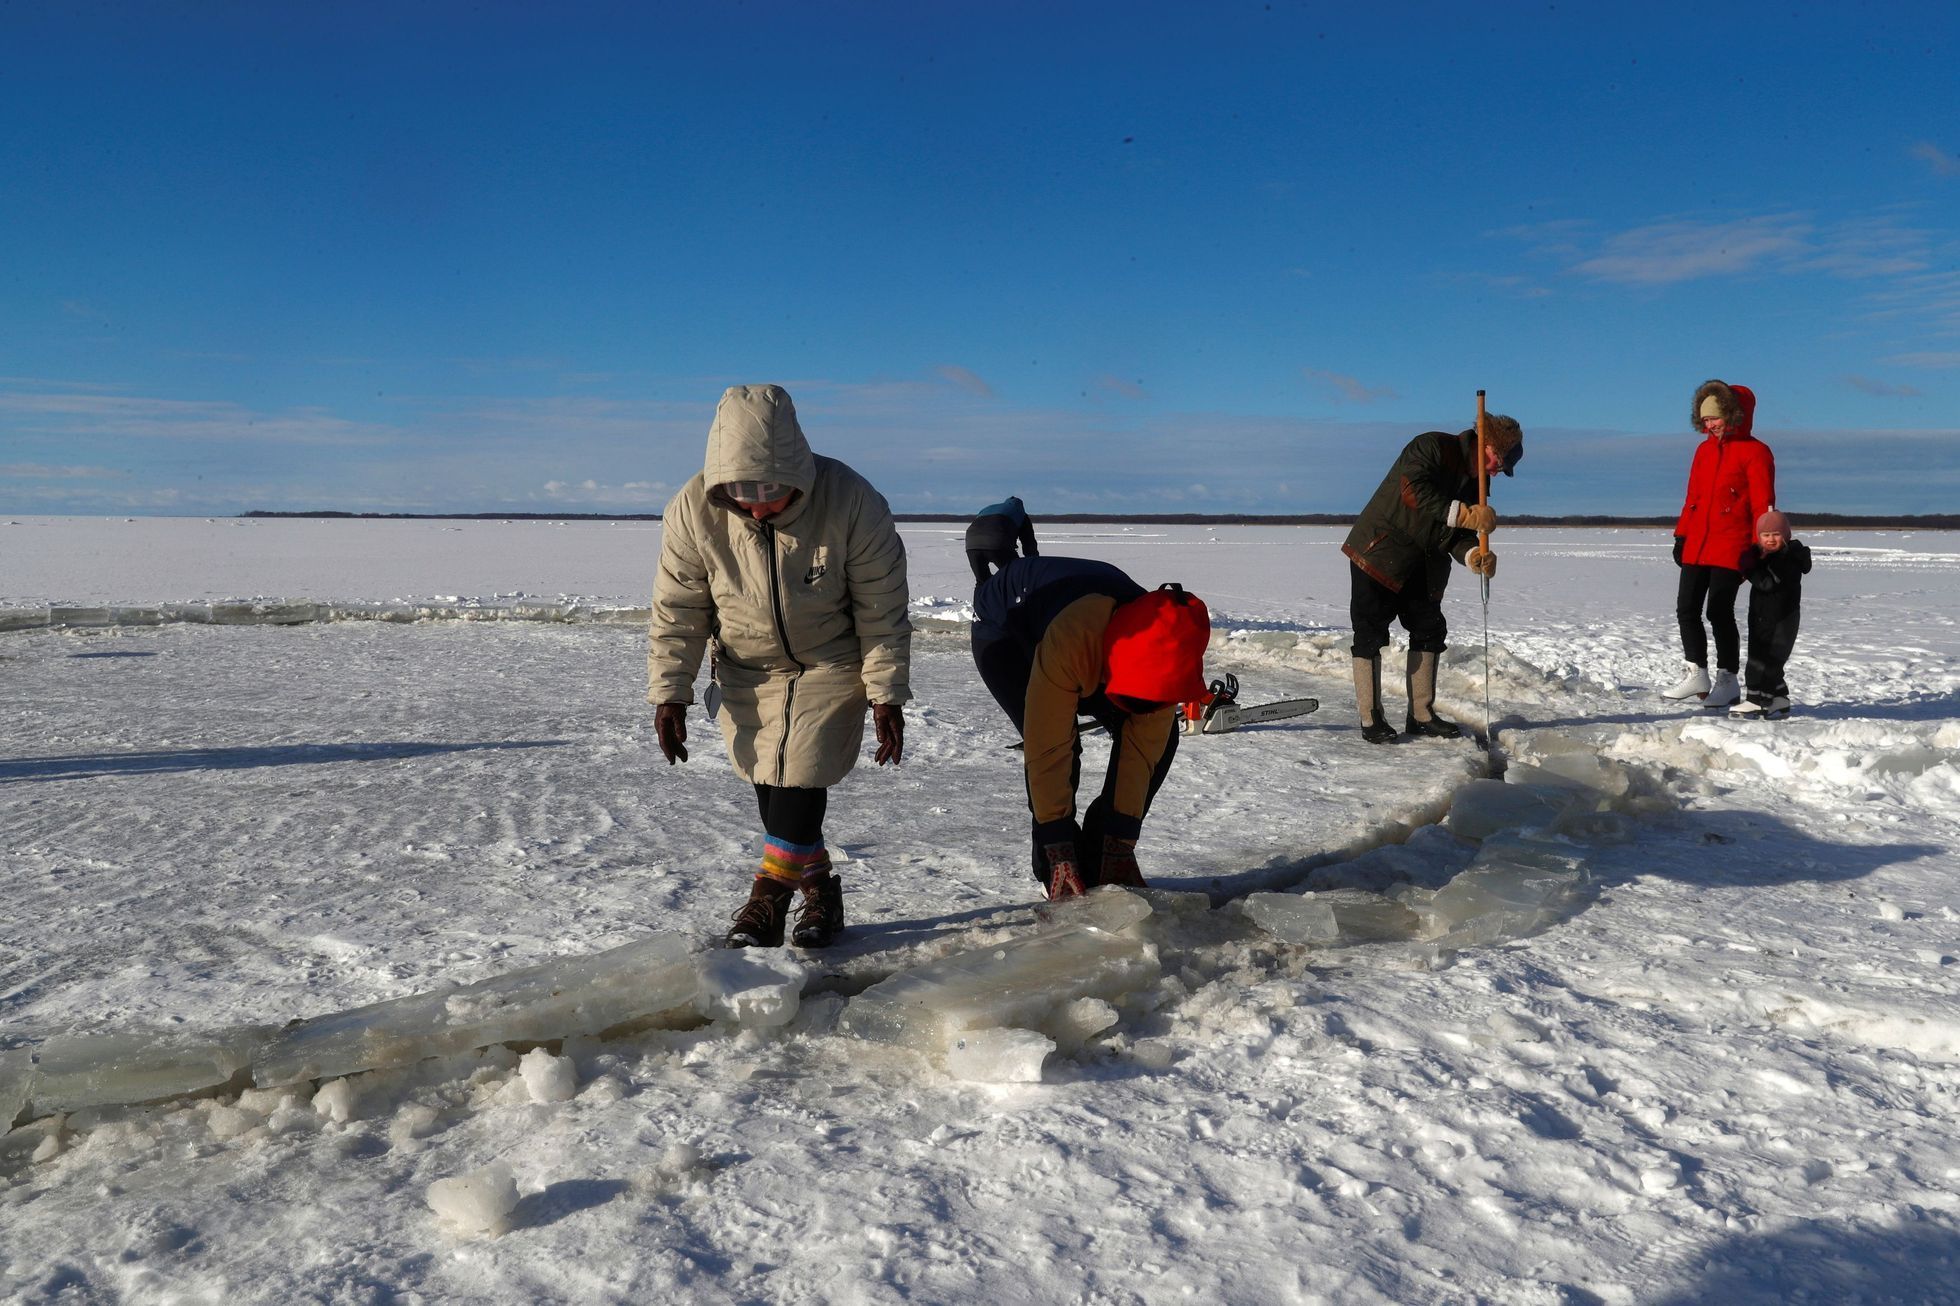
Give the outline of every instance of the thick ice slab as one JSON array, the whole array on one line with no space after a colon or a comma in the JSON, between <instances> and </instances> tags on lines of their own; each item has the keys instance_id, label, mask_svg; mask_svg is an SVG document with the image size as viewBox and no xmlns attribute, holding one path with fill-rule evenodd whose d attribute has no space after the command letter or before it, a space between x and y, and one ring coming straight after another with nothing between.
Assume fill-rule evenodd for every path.
<instances>
[{"instance_id":1,"label":"thick ice slab","mask_svg":"<svg viewBox=\"0 0 1960 1306\"><path fill-rule=\"evenodd\" d=\"M1533 935L1574 914L1583 905L1586 876L1577 857L1554 846L1516 839L1490 840L1468 868L1440 890L1405 889L1396 896L1422 919L1421 940L1441 949L1483 946Z\"/></svg>"},{"instance_id":2,"label":"thick ice slab","mask_svg":"<svg viewBox=\"0 0 1960 1306\"><path fill-rule=\"evenodd\" d=\"M407 997L308 1020L280 1032L252 1060L254 1080L262 1086L346 1074L513 1041L547 1041L575 1035L595 1035L618 1025L679 1012L692 1017L700 987L693 945L682 935L662 934L593 955L562 959L463 987Z\"/></svg>"},{"instance_id":3,"label":"thick ice slab","mask_svg":"<svg viewBox=\"0 0 1960 1306\"><path fill-rule=\"evenodd\" d=\"M996 1083L1040 1083L1042 1067L1047 1057L1058 1049L1055 1041L1035 1031L1009 1028L990 1028L969 1031L957 1038L947 1052L945 1060L948 1073L963 1080Z\"/></svg>"},{"instance_id":4,"label":"thick ice slab","mask_svg":"<svg viewBox=\"0 0 1960 1306\"><path fill-rule=\"evenodd\" d=\"M1155 948L1143 939L1117 932L1151 914L1142 897L1117 888L1096 890L1078 904L1064 904L1053 912L1051 925L1037 933L989 947L960 953L893 975L850 1000L839 1026L857 1036L936 1053L948 1051L966 1032L1007 1027L1036 1030L1080 997L1115 999L1154 980L1160 972Z\"/></svg>"},{"instance_id":5,"label":"thick ice slab","mask_svg":"<svg viewBox=\"0 0 1960 1306\"><path fill-rule=\"evenodd\" d=\"M785 1025L796 1016L806 975L802 964L773 950L735 949L705 952L698 961L699 989L696 1001L698 1012L712 1020L722 1020L746 1027L763 1028Z\"/></svg>"},{"instance_id":6,"label":"thick ice slab","mask_svg":"<svg viewBox=\"0 0 1960 1306\"><path fill-rule=\"evenodd\" d=\"M30 1053L25 1048L0 1053L0 1134L10 1128L26 1107L30 1097L33 1065Z\"/></svg>"},{"instance_id":7,"label":"thick ice slab","mask_svg":"<svg viewBox=\"0 0 1960 1306\"><path fill-rule=\"evenodd\" d=\"M1245 899L1244 913L1267 932L1298 945L1333 948L1371 942L1415 942L1437 951L1489 945L1535 934L1575 913L1583 905L1586 876L1579 858L1567 847L1507 836L1489 839L1471 864L1436 890L1411 884L1394 885L1384 894L1362 889L1335 889L1299 894L1256 894Z\"/></svg>"},{"instance_id":8,"label":"thick ice slab","mask_svg":"<svg viewBox=\"0 0 1960 1306\"><path fill-rule=\"evenodd\" d=\"M1341 946L1368 941L1417 939L1423 923L1415 911L1391 898L1364 889L1333 889L1296 894L1274 893L1253 894L1244 900L1244 913L1264 930L1290 942L1310 946Z\"/></svg>"},{"instance_id":9,"label":"thick ice slab","mask_svg":"<svg viewBox=\"0 0 1960 1306\"><path fill-rule=\"evenodd\" d=\"M273 1033L273 1027L253 1025L203 1033L189 1033L173 1030L139 1030L99 1035L55 1037L31 1049L34 1071L30 1089L32 1114L38 1117L90 1107L150 1102L223 1086L250 1066L254 1051Z\"/></svg>"},{"instance_id":10,"label":"thick ice slab","mask_svg":"<svg viewBox=\"0 0 1960 1306\"><path fill-rule=\"evenodd\" d=\"M1542 829L1555 823L1577 800L1572 790L1561 786L1509 783L1497 780L1475 780L1460 787L1453 796L1447 820L1450 831L1462 838L1482 840L1507 831Z\"/></svg>"}]
</instances>

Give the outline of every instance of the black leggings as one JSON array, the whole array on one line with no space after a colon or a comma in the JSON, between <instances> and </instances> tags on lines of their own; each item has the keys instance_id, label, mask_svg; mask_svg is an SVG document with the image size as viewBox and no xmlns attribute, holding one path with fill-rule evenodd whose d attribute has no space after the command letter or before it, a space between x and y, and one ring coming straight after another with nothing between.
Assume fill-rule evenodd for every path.
<instances>
[{"instance_id":1,"label":"black leggings","mask_svg":"<svg viewBox=\"0 0 1960 1306\"><path fill-rule=\"evenodd\" d=\"M769 835L795 844L808 845L822 843L822 826L827 807L827 789L772 786L757 783L754 787L765 832Z\"/></svg>"},{"instance_id":2,"label":"black leggings","mask_svg":"<svg viewBox=\"0 0 1960 1306\"><path fill-rule=\"evenodd\" d=\"M1677 609L1683 651L1687 661L1701 667L1708 666L1708 639L1700 618L1704 603L1709 625L1713 629L1718 669L1734 673L1740 668L1740 639L1734 611L1742 576L1737 570L1701 565L1684 565L1680 569Z\"/></svg>"}]
</instances>

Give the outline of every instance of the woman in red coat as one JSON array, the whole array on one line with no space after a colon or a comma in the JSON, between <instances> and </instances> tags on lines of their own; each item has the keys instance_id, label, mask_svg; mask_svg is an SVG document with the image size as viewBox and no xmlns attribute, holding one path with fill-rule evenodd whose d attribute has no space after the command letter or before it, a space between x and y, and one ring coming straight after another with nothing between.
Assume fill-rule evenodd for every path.
<instances>
[{"instance_id":1,"label":"woman in red coat","mask_svg":"<svg viewBox=\"0 0 1960 1306\"><path fill-rule=\"evenodd\" d=\"M1751 435L1756 396L1746 387L1709 379L1695 391L1691 412L1693 425L1707 434L1694 454L1684 506L1676 524L1673 554L1681 569L1676 611L1687 665L1685 677L1663 693L1669 699L1701 698L1707 707L1724 707L1739 701L1740 640L1734 613L1744 552L1754 543L1754 522L1775 505L1774 458L1769 448ZM1717 672L1711 683L1708 668L1708 637L1701 620L1704 606L1716 645Z\"/></svg>"}]
</instances>

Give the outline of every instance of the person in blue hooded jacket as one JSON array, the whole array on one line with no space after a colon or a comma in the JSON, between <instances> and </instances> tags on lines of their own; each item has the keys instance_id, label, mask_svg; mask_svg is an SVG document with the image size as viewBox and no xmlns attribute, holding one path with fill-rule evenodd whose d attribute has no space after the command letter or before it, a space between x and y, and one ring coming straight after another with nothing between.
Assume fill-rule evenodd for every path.
<instances>
[{"instance_id":1,"label":"person in blue hooded jacket","mask_svg":"<svg viewBox=\"0 0 1960 1306\"><path fill-rule=\"evenodd\" d=\"M1036 557L1039 553L1032 523L1020 497L1010 496L1003 501L981 509L967 529L965 539L966 553L978 584L987 580L994 571L1003 570L1019 556ZM1018 541L1020 553L1015 552Z\"/></svg>"}]
</instances>

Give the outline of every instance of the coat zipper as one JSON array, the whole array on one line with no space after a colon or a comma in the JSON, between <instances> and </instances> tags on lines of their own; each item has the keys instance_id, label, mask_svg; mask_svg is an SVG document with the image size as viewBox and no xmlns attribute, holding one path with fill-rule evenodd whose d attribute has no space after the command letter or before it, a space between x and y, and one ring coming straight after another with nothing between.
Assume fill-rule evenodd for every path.
<instances>
[{"instance_id":1,"label":"coat zipper","mask_svg":"<svg viewBox=\"0 0 1960 1306\"><path fill-rule=\"evenodd\" d=\"M806 668L795 655L790 644L781 589L776 547L776 530L771 522L761 523L768 560L768 574L773 614L780 644L785 657L797 667L797 673L790 680L786 694L783 729L779 744L777 777L779 782L787 775L787 754L796 686L799 676Z\"/></svg>"}]
</instances>

